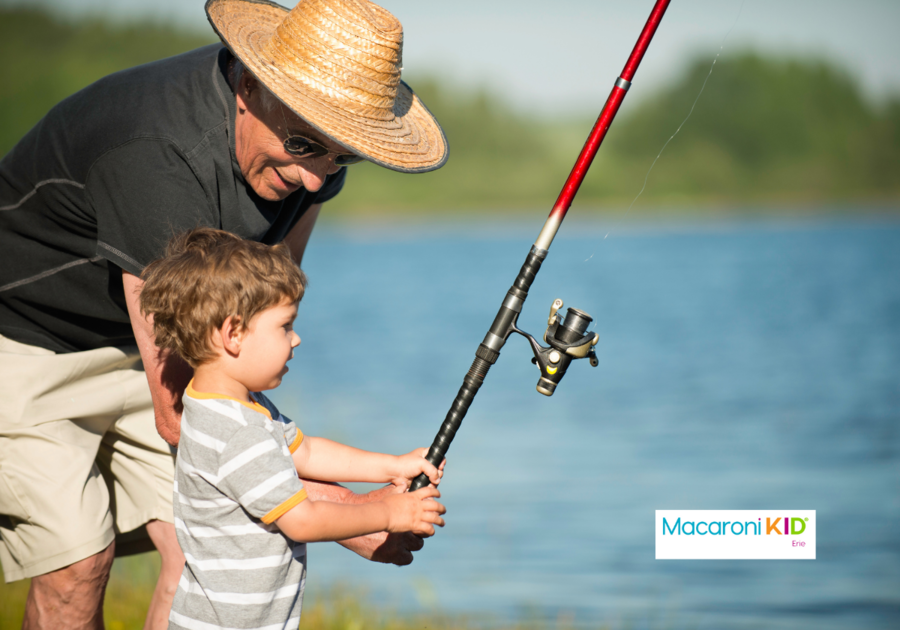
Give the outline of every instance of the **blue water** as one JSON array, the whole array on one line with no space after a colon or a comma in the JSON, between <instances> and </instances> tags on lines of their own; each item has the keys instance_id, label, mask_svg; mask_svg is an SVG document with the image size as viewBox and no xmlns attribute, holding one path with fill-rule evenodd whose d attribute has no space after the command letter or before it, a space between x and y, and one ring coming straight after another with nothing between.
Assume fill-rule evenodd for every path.
<instances>
[{"instance_id":1,"label":"blue water","mask_svg":"<svg viewBox=\"0 0 900 630\"><path fill-rule=\"evenodd\" d=\"M404 569L368 563L332 543L310 549L309 596L338 581L364 588L375 601L404 610L486 613L496 620L563 615L576 625L607 624L614 628L899 628L900 613L900 221L888 217L813 221L741 221L710 224L637 224L620 226L604 241L608 226L565 224L531 292L519 325L540 338L553 298L589 312L595 319L600 367L575 362L552 399L535 392L538 375L525 340L513 337L487 378L452 447L442 488L448 523ZM429 445L540 225L508 230L482 225L450 225L409 229L317 229L303 264L312 280L296 327L303 341L274 400L307 432L394 454ZM655 561L653 516L656 509L817 509L817 559L813 561Z\"/></svg>"}]
</instances>

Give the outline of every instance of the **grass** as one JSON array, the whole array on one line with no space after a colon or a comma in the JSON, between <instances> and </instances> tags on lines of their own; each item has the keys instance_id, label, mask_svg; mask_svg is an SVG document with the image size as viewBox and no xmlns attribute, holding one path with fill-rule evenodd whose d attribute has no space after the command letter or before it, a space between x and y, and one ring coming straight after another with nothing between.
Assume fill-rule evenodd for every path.
<instances>
[{"instance_id":1,"label":"grass","mask_svg":"<svg viewBox=\"0 0 900 630\"><path fill-rule=\"evenodd\" d=\"M160 563L158 554L154 552L117 559L114 564L107 590L104 609L104 616L107 630L129 630L142 628L159 570ZM26 579L11 583L0 583L0 630L13 630L21 627L30 581Z\"/></svg>"},{"instance_id":2,"label":"grass","mask_svg":"<svg viewBox=\"0 0 900 630\"><path fill-rule=\"evenodd\" d=\"M25 602L31 580L22 580L8 584L4 583L0 584L0 630L13 630L21 627L24 611Z\"/></svg>"},{"instance_id":3,"label":"grass","mask_svg":"<svg viewBox=\"0 0 900 630\"><path fill-rule=\"evenodd\" d=\"M361 589L337 585L326 589L316 589L316 596L306 596L299 630L464 630L490 627L496 630L567 630L573 627L573 618L562 614L556 620L546 620L534 615L516 622L504 623L488 618L432 611L425 614L401 613L372 604ZM105 599L104 617L107 630L138 630L142 628L159 569L159 556L154 552L118 559L114 564ZM9 584L0 583L0 630L13 630L21 627L30 580L23 580ZM608 625L596 625L596 629L609 629Z\"/></svg>"}]
</instances>

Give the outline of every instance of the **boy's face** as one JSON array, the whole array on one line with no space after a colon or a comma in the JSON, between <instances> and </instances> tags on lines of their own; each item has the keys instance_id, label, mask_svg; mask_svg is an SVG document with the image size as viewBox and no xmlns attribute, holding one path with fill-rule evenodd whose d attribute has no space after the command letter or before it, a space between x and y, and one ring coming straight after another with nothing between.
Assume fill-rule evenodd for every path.
<instances>
[{"instance_id":1,"label":"boy's face","mask_svg":"<svg viewBox=\"0 0 900 630\"><path fill-rule=\"evenodd\" d=\"M288 370L286 363L293 357L293 349L302 342L293 329L293 324L297 314L297 303L285 301L278 305L264 310L252 318L247 329L243 332L239 358L242 383L251 391L263 391L277 387Z\"/></svg>"}]
</instances>

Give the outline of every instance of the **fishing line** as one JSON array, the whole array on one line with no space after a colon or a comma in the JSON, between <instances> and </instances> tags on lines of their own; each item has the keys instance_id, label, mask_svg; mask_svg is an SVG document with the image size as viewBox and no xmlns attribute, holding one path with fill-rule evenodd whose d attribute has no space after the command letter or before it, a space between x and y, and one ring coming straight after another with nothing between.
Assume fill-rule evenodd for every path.
<instances>
[{"instance_id":1,"label":"fishing line","mask_svg":"<svg viewBox=\"0 0 900 630\"><path fill-rule=\"evenodd\" d=\"M585 332L593 320L588 313L569 306L564 314L558 312L565 306L562 299L556 298L551 305L543 341L550 345L545 347L532 335L518 327L517 323L529 291L549 252L550 247L627 92L671 0L656 0L653 8L580 153L551 211L502 303L487 333L475 352L475 358L426 456L428 462L440 464L489 371L500 357L500 352L513 332L526 338L534 354L532 361L540 370L540 377L535 390L546 396L552 396L571 363L581 359L588 359L591 366L596 368L599 364L594 348L599 340L599 334ZM423 474L414 479L409 489L413 492L429 484L428 478Z\"/></svg>"},{"instance_id":2,"label":"fishing line","mask_svg":"<svg viewBox=\"0 0 900 630\"><path fill-rule=\"evenodd\" d=\"M626 210L623 214L610 229L603 238L604 242L611 233L619 227L646 188L649 178L651 172L667 146L681 130L691 116L704 90L716 64L723 50L726 41L738 22L741 15L745 0L741 0L739 10L733 23L721 41L720 46L713 60L708 73L686 117L664 144L656 157L651 164L646 174L642 187ZM586 263L594 257L596 250L584 261Z\"/></svg>"}]
</instances>

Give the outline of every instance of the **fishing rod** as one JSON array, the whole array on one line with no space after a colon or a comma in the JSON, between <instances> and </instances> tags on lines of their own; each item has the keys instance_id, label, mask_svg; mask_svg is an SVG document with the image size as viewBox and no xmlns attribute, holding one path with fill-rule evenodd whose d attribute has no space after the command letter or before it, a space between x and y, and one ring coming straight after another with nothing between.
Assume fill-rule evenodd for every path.
<instances>
[{"instance_id":1,"label":"fishing rod","mask_svg":"<svg viewBox=\"0 0 900 630\"><path fill-rule=\"evenodd\" d=\"M558 313L564 302L557 298L551 306L547 329L543 337L549 347L544 347L531 335L517 327L517 321L528 292L548 252L550 246L630 86L635 73L671 0L657 0L635 46L613 88L551 212L502 304L488 332L476 351L476 356L425 458L436 466L443 460L449 447L490 368L497 361L501 350L512 333L518 333L528 340L535 356L532 360L542 372L536 390L547 397L552 395L573 360L588 358L593 368L599 364L594 349L600 335L585 333L592 319L586 312L569 307L564 318ZM430 482L422 473L411 484L410 491L418 490Z\"/></svg>"}]
</instances>

